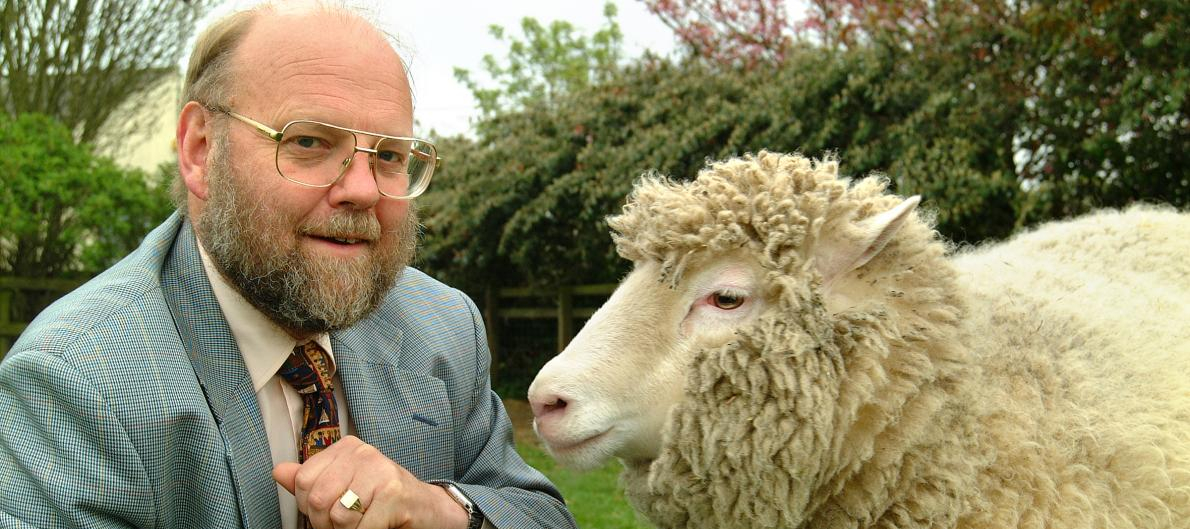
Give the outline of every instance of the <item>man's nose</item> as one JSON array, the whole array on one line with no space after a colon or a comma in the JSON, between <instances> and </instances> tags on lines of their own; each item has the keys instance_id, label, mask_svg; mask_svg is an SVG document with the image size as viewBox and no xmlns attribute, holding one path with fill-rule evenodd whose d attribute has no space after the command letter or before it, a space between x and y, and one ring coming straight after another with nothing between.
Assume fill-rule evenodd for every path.
<instances>
[{"instance_id":1,"label":"man's nose","mask_svg":"<svg viewBox=\"0 0 1190 529\"><path fill-rule=\"evenodd\" d=\"M338 207L353 207L357 209L368 209L375 205L380 198L380 193L371 166L370 152L356 150L350 157L345 160L346 165L340 178L329 190L329 198L332 204Z\"/></svg>"}]
</instances>

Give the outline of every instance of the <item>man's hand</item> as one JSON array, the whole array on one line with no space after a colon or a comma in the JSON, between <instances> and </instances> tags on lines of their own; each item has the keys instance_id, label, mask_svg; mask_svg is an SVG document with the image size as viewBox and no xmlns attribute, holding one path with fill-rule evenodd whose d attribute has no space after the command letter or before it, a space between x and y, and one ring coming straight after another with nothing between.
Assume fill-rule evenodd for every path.
<instances>
[{"instance_id":1,"label":"man's hand","mask_svg":"<svg viewBox=\"0 0 1190 529\"><path fill-rule=\"evenodd\" d=\"M304 463L281 463L274 468L273 475L276 481L295 496L299 510L308 516L313 526L318 529L358 528L363 529L464 529L467 524L467 514L441 487L420 481L407 470L386 457L375 448L352 436L346 436ZM365 511L363 515L340 504L339 499L349 489L357 494Z\"/></svg>"}]
</instances>

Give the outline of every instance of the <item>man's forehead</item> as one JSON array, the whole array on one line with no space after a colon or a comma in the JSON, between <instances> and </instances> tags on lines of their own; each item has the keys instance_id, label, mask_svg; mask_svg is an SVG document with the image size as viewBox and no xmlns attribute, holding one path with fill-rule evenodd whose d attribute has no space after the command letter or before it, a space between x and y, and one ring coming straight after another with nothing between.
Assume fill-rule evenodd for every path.
<instances>
[{"instance_id":1,"label":"man's forehead","mask_svg":"<svg viewBox=\"0 0 1190 529\"><path fill-rule=\"evenodd\" d=\"M311 120L369 133L400 137L413 136L412 123L408 113L395 114L384 112L370 112L364 116L346 114L335 109L315 103L295 105L284 109L278 113L276 126L282 126L290 122L300 120Z\"/></svg>"},{"instance_id":2,"label":"man's forehead","mask_svg":"<svg viewBox=\"0 0 1190 529\"><path fill-rule=\"evenodd\" d=\"M295 56L300 59L303 55L322 56L334 56L369 53L376 57L401 62L391 44L379 30L364 19L348 13L315 11L274 16L263 13L252 22L239 49L244 59L249 62L277 60Z\"/></svg>"},{"instance_id":3,"label":"man's forehead","mask_svg":"<svg viewBox=\"0 0 1190 529\"><path fill-rule=\"evenodd\" d=\"M296 119L314 119L352 128L384 127L373 131L393 135L409 135L412 119L411 94L403 64L387 39L365 21L340 14L306 14L263 19L253 24L237 53L239 86L245 102L271 114L262 118L276 121L275 126ZM359 120L368 115L367 124Z\"/></svg>"}]
</instances>

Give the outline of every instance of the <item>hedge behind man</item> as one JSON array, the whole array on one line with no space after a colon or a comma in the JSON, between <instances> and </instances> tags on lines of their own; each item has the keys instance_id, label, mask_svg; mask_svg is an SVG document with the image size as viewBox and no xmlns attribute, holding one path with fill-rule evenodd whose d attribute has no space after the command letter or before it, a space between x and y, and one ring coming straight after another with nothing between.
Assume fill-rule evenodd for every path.
<instances>
[{"instance_id":1,"label":"hedge behind man","mask_svg":"<svg viewBox=\"0 0 1190 529\"><path fill-rule=\"evenodd\" d=\"M478 312L468 297L407 266L416 246L417 219L412 200L424 190L439 159L434 145L414 138L410 86L401 59L379 29L343 8L305 5L265 5L221 19L201 35L190 60L177 132L182 204L132 255L47 309L29 326L0 366L0 527L233 527L556 528L575 527L555 487L514 453L509 419L488 381L489 356Z\"/></svg>"}]
</instances>

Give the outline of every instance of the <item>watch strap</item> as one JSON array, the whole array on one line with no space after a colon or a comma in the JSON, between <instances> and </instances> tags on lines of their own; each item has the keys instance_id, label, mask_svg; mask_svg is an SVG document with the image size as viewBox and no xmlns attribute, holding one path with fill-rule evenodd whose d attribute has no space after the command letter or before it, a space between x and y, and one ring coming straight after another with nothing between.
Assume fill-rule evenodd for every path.
<instances>
[{"instance_id":1,"label":"watch strap","mask_svg":"<svg viewBox=\"0 0 1190 529\"><path fill-rule=\"evenodd\" d=\"M463 508L468 514L468 522L467 529L480 529L484 521L484 517L482 513L462 490L452 482L430 482L445 489L450 497Z\"/></svg>"}]
</instances>

